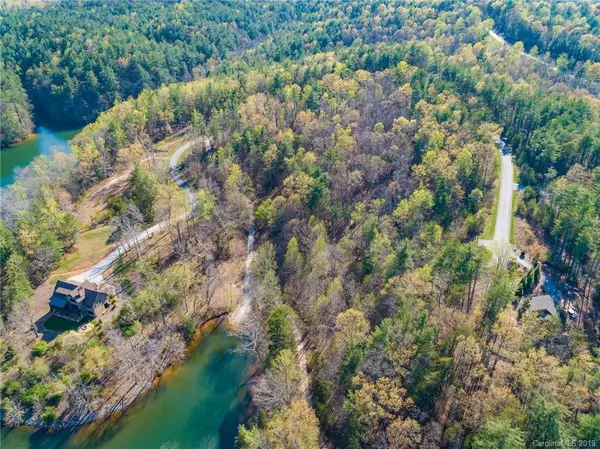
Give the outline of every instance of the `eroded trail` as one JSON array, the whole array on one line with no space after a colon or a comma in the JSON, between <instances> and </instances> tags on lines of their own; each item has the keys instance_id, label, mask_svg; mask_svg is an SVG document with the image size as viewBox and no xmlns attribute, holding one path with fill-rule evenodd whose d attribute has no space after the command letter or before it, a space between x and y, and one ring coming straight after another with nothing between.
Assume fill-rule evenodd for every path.
<instances>
[{"instance_id":1,"label":"eroded trail","mask_svg":"<svg viewBox=\"0 0 600 449\"><path fill-rule=\"evenodd\" d=\"M254 256L255 232L254 224L251 224L248 234L247 243L247 254L245 266L245 271L243 283L243 297L241 302L231 314L229 318L231 324L235 326L240 326L252 311L253 300L255 296L257 285L252 276L251 267ZM294 335L296 361L302 373L302 378L298 386L298 390L303 397L308 400L309 394L310 378L308 374L307 343L306 335L303 335L297 322L291 322Z\"/></svg>"},{"instance_id":2,"label":"eroded trail","mask_svg":"<svg viewBox=\"0 0 600 449\"><path fill-rule=\"evenodd\" d=\"M242 302L230 316L230 320L232 324L237 325L241 324L241 323L251 310L252 300L255 293L255 284L252 279L251 270L251 266L254 255L255 229L253 222L249 230L247 240L247 255L245 265L245 270L243 282L243 293Z\"/></svg>"},{"instance_id":3,"label":"eroded trail","mask_svg":"<svg viewBox=\"0 0 600 449\"><path fill-rule=\"evenodd\" d=\"M307 358L307 346L306 348L307 341L301 333L297 325L294 322L293 327L296 350L296 359L298 366L302 372L302 378L300 382L299 389L303 397L307 400L309 399L309 388L310 380L307 369L308 365Z\"/></svg>"}]
</instances>

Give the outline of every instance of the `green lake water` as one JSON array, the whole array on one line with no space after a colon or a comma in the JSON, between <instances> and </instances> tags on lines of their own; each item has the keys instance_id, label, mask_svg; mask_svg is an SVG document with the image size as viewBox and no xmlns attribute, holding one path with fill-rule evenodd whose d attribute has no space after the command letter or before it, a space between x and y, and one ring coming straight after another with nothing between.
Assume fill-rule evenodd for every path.
<instances>
[{"instance_id":1,"label":"green lake water","mask_svg":"<svg viewBox=\"0 0 600 449\"><path fill-rule=\"evenodd\" d=\"M114 423L101 426L93 425L87 426L75 432L63 431L52 433L40 431L35 432L26 428L2 431L1 449L233 449L238 426L245 419L249 403L249 394L244 382L248 380L250 363L247 357L233 352L237 341L220 328L206 335L194 349L187 360Z\"/></svg>"},{"instance_id":2,"label":"green lake water","mask_svg":"<svg viewBox=\"0 0 600 449\"><path fill-rule=\"evenodd\" d=\"M35 132L27 140L12 146L0 149L0 187L12 184L14 181L16 168L21 167L23 168L30 164L37 155L50 155L56 149L63 152L70 152L68 143L75 135L82 130L75 125L68 126L44 125L36 126Z\"/></svg>"}]
</instances>

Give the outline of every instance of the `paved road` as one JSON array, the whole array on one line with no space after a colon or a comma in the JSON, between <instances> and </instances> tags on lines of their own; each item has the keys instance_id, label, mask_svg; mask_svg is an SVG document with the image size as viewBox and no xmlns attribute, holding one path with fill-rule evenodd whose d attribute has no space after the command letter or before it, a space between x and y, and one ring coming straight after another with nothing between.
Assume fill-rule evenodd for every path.
<instances>
[{"instance_id":1,"label":"paved road","mask_svg":"<svg viewBox=\"0 0 600 449\"><path fill-rule=\"evenodd\" d=\"M188 201L191 206L192 212L195 208L196 204L196 196L187 183L183 178L179 169L180 161L183 155L191 146L193 142L188 142L180 147L170 158L169 167L171 175L176 183L184 192ZM208 152L212 150L212 147L208 136L203 136L204 142L204 149ZM191 214L191 211L187 214L187 215Z\"/></svg>"},{"instance_id":2,"label":"paved road","mask_svg":"<svg viewBox=\"0 0 600 449\"><path fill-rule=\"evenodd\" d=\"M513 179L514 173L514 169L511 155L508 153L502 155L501 160L501 165L499 201L496 221L493 240L500 242L509 242L510 238L510 230L512 214L512 209L513 191L515 187Z\"/></svg>"},{"instance_id":3,"label":"paved road","mask_svg":"<svg viewBox=\"0 0 600 449\"><path fill-rule=\"evenodd\" d=\"M500 43L504 45L511 46L504 38L496 33L492 30L489 30L489 35L495 40ZM522 51L519 53L523 56L542 64L548 66L549 64L545 61L537 57ZM555 71L559 70L555 67L553 67L553 70Z\"/></svg>"},{"instance_id":4,"label":"paved road","mask_svg":"<svg viewBox=\"0 0 600 449\"><path fill-rule=\"evenodd\" d=\"M191 146L191 142L187 142L178 149L171 157L169 163L170 173L177 185L183 189L191 207L190 210L181 216L171 220L166 220L156 224L149 228L141 232L133 238L119 244L116 249L88 270L68 280L72 281L81 282L87 280L100 285L104 280L103 272L107 270L120 256L167 227L171 222L175 222L189 217L193 212L196 205L196 197L187 183L182 177L180 170L180 161L183 155ZM204 136L205 150L210 151L212 147L207 136Z\"/></svg>"},{"instance_id":5,"label":"paved road","mask_svg":"<svg viewBox=\"0 0 600 449\"><path fill-rule=\"evenodd\" d=\"M196 197L195 195L185 180L183 179L182 174L179 169L180 167L180 161L184 153L190 148L191 144L192 143L188 142L180 147L170 158L169 163L169 167L170 173L173 179L178 186L183 190L192 210L195 208L196 202Z\"/></svg>"},{"instance_id":6,"label":"paved road","mask_svg":"<svg viewBox=\"0 0 600 449\"><path fill-rule=\"evenodd\" d=\"M511 256L510 258L526 269L532 269L532 263L520 258L514 252L514 248L510 241L510 233L513 213L512 208L513 192L516 187L514 183L514 167L511 155L509 149L501 139L495 137L495 141L502 153L501 160L501 167L499 193L499 201L493 238L492 240L479 240L479 244L490 249L496 258L495 251L501 251L500 248L504 246L509 246L508 251Z\"/></svg>"},{"instance_id":7,"label":"paved road","mask_svg":"<svg viewBox=\"0 0 600 449\"><path fill-rule=\"evenodd\" d=\"M539 63L546 66L550 66L550 64L538 57L522 51L520 53L521 55ZM511 46L504 38L496 33L492 30L489 30L488 33L493 39L500 43L504 45ZM568 78L575 80L575 76L572 74L567 74ZM558 72L558 67L553 66L549 68L551 68L554 72Z\"/></svg>"}]
</instances>

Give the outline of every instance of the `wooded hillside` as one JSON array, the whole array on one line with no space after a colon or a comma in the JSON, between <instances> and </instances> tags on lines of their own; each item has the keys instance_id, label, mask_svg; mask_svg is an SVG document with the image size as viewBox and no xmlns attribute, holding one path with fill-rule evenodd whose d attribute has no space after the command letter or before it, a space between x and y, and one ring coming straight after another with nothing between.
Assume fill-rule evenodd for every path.
<instances>
[{"instance_id":1,"label":"wooded hillside","mask_svg":"<svg viewBox=\"0 0 600 449\"><path fill-rule=\"evenodd\" d=\"M488 34L494 25L489 16L524 7L511 2L390 1L308 2L266 3L224 3L208 15L215 21L231 12L250 40L276 32L236 58L212 63L192 81L162 85L183 75L172 66L134 88L136 96L102 111L73 141L74 159L37 160L35 179L23 177L5 194L12 205L3 216L3 314L9 323L40 281L72 245L77 231L69 208L93 186L112 177L124 164L136 162L123 197L110 203L110 219L120 240L165 217L175 217L175 188L165 168L160 169L158 143L175 133L193 144L181 171L198 198L194 213L169 227L167 254L131 250L116 277L128 298L113 321L103 324L85 349L99 352L97 368L68 364L59 346L47 355L41 383L60 392L37 395L35 371L14 360L3 406L14 417L39 416L45 406L69 407L73 398L66 393L74 384L97 402L128 351L126 342L134 341L142 355L128 368L163 369L150 355L167 334L177 350L201 320L199 311L208 306L215 269L235 255L235 243L255 228L257 247L251 267L251 307L236 329L241 349L251 353L259 370L250 383L255 413L239 430L237 445L244 449L292 447L389 448L526 448L537 442L600 441L600 269L600 106L597 82L576 70L583 57L596 61L584 48L547 43L549 52L571 51L572 62L562 69L559 61L540 61L523 53L528 44L505 45ZM516 262L524 241L486 249L478 242L494 221L500 154L497 141L504 137L518 170L517 213L530 230L537 252L522 254L530 268ZM166 17L176 17L179 25L162 30L160 41L187 48L197 45L180 34L206 5L184 2L163 9ZM555 4L566 23L596 10L590 5ZM554 294L555 313L529 312L532 296ZM140 7L139 15L157 13L156 5ZM558 285L555 292L541 275L542 271ZM51 381L50 368L66 375ZM237 30L230 47L241 44ZM594 18L586 20L594 37ZM137 8L133 2L113 9ZM199 51L193 66L207 55Z\"/></svg>"}]
</instances>

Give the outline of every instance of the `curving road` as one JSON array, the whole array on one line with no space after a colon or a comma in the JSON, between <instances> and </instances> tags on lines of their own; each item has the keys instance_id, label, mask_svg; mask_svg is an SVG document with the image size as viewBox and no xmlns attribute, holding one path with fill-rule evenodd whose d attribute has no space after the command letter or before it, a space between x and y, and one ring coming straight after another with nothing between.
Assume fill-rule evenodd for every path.
<instances>
[{"instance_id":1,"label":"curving road","mask_svg":"<svg viewBox=\"0 0 600 449\"><path fill-rule=\"evenodd\" d=\"M196 197L194 193L182 176L180 169L180 161L185 152L191 147L192 142L187 142L176 150L170 158L169 164L169 168L171 175L176 183L184 192L190 204L190 210L181 216L170 220L164 220L141 232L134 237L126 241L119 244L114 250L92 267L86 271L69 279L71 281L82 282L86 280L100 285L104 280L103 273L122 255L140 243L150 238L167 227L170 223L185 219L191 216L196 206ZM204 136L205 151L211 151L211 146L210 141L208 137Z\"/></svg>"},{"instance_id":2,"label":"curving road","mask_svg":"<svg viewBox=\"0 0 600 449\"><path fill-rule=\"evenodd\" d=\"M104 280L103 273L112 266L119 257L140 243L150 238L167 227L170 223L189 218L194 212L197 202L196 195L182 176L180 162L185 152L192 146L192 142L186 142L173 153L169 161L169 170L174 181L184 192L191 206L189 211L177 218L160 222L141 232L134 237L118 245L114 250L88 270L68 280L78 282L89 281L100 285ZM254 226L251 225L248 236L247 245L247 255L244 280L243 298L242 302L232 314L231 318L232 324L240 324L249 312L254 294L254 288L251 276L250 268L253 257L254 235ZM203 136L205 151L211 151L212 147L208 136Z\"/></svg>"}]
</instances>

